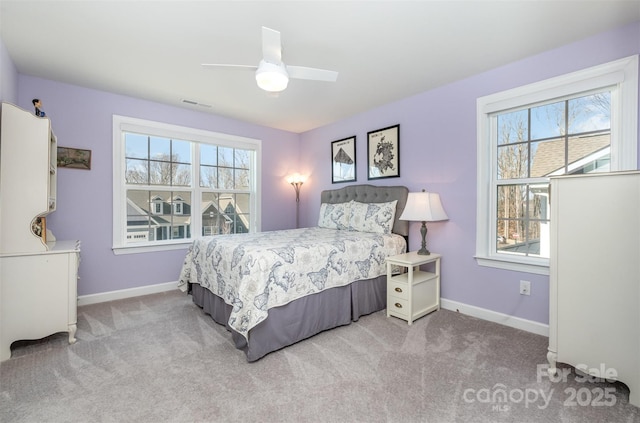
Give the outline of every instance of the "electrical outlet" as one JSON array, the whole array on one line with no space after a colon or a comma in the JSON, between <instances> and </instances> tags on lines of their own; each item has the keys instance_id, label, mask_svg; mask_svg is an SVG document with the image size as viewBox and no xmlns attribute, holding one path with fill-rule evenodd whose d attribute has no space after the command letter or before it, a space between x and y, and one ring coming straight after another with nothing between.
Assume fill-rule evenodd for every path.
<instances>
[{"instance_id":1,"label":"electrical outlet","mask_svg":"<svg viewBox=\"0 0 640 423\"><path fill-rule=\"evenodd\" d=\"M526 281L522 280L520 282L520 294L523 295L530 295L530 281Z\"/></svg>"}]
</instances>

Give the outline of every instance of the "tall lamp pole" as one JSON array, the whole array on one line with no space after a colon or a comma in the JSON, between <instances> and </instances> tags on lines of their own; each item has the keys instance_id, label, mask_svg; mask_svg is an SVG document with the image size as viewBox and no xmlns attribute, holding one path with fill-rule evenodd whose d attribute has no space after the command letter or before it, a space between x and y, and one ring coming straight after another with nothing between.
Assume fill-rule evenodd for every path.
<instances>
[{"instance_id":1,"label":"tall lamp pole","mask_svg":"<svg viewBox=\"0 0 640 423\"><path fill-rule=\"evenodd\" d=\"M303 183L302 179L299 175L295 175L288 178L290 183L293 187L295 191L296 197L296 228L299 228L299 199L300 189Z\"/></svg>"}]
</instances>

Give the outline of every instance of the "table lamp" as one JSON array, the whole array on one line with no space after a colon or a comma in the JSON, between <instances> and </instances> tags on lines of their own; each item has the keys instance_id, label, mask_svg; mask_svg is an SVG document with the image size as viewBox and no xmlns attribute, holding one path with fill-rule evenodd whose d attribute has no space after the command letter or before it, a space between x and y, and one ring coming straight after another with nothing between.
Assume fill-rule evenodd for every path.
<instances>
[{"instance_id":1,"label":"table lamp","mask_svg":"<svg viewBox=\"0 0 640 423\"><path fill-rule=\"evenodd\" d=\"M439 194L423 191L420 192L409 193L405 207L399 220L412 221L421 221L422 225L420 230L422 238L422 248L416 253L420 255L431 255L426 246L426 237L427 231L426 222L439 221L448 220L448 216L444 210L441 202Z\"/></svg>"}]
</instances>

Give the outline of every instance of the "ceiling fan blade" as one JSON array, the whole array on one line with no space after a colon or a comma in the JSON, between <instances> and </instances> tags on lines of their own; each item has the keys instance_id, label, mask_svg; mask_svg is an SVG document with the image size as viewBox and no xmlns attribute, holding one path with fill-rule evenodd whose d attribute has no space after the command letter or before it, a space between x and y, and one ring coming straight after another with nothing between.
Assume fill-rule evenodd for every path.
<instances>
[{"instance_id":1,"label":"ceiling fan blade","mask_svg":"<svg viewBox=\"0 0 640 423\"><path fill-rule=\"evenodd\" d=\"M205 67L210 67L229 68L243 70L250 70L254 71L258 68L257 66L249 65L226 64L213 64L203 63L202 66Z\"/></svg>"},{"instance_id":2,"label":"ceiling fan blade","mask_svg":"<svg viewBox=\"0 0 640 423\"><path fill-rule=\"evenodd\" d=\"M268 62L275 64L280 64L282 60L281 57L281 39L280 32L266 27L262 27L262 41L263 59Z\"/></svg>"},{"instance_id":3,"label":"ceiling fan blade","mask_svg":"<svg viewBox=\"0 0 640 423\"><path fill-rule=\"evenodd\" d=\"M308 80L335 82L338 76L338 72L334 71L300 66L287 66L282 62L281 55L282 51L281 44L281 32L262 26L262 43L263 57L258 66L227 64L219 64L203 63L202 67L213 67L255 71L256 81L259 87L268 92L274 93L278 93L286 88L290 78Z\"/></svg>"},{"instance_id":4,"label":"ceiling fan blade","mask_svg":"<svg viewBox=\"0 0 640 423\"><path fill-rule=\"evenodd\" d=\"M335 82L338 76L338 72L334 71L298 66L288 66L287 64L286 68L290 78L299 79L314 80L330 82Z\"/></svg>"}]
</instances>

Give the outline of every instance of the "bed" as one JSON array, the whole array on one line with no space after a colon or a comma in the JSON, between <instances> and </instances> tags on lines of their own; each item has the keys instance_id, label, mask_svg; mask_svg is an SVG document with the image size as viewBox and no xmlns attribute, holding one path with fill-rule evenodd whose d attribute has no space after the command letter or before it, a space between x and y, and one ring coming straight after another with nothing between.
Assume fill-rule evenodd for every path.
<instances>
[{"instance_id":1,"label":"bed","mask_svg":"<svg viewBox=\"0 0 640 423\"><path fill-rule=\"evenodd\" d=\"M181 289L190 293L194 302L215 321L228 329L236 347L244 352L248 362L255 361L270 353L324 331L356 321L362 316L384 309L386 305L386 256L407 252L408 222L399 220L408 196L408 189L402 186L380 187L369 185L351 185L339 189L322 191L318 227L245 234L221 235L195 239L187 252L178 283Z\"/></svg>"}]
</instances>

